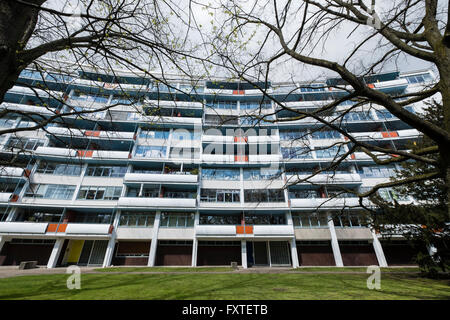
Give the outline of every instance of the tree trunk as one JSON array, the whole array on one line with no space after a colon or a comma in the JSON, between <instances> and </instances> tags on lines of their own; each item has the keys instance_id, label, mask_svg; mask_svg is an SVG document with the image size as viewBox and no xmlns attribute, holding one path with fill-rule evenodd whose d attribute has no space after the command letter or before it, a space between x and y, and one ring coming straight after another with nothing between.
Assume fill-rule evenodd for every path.
<instances>
[{"instance_id":1,"label":"tree trunk","mask_svg":"<svg viewBox=\"0 0 450 320\"><path fill-rule=\"evenodd\" d=\"M0 103L3 102L5 93L12 87L23 69L30 62L24 61L19 61L16 54L25 47L35 27L38 17L39 9L30 5L24 5L12 0L2 0L0 3ZM46 0L26 0L31 4L39 6L43 4Z\"/></svg>"}]
</instances>

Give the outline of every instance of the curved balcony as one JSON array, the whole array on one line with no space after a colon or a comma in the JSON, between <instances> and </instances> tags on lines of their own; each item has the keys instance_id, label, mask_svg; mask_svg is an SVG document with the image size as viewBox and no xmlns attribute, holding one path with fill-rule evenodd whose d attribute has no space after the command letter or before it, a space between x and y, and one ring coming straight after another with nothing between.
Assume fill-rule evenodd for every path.
<instances>
[{"instance_id":1,"label":"curved balcony","mask_svg":"<svg viewBox=\"0 0 450 320\"><path fill-rule=\"evenodd\" d=\"M165 208L173 208L171 207L180 208L196 208L196 199L182 198L155 198L133 197L121 197L118 201L118 206L123 207L142 207Z\"/></svg>"}]
</instances>

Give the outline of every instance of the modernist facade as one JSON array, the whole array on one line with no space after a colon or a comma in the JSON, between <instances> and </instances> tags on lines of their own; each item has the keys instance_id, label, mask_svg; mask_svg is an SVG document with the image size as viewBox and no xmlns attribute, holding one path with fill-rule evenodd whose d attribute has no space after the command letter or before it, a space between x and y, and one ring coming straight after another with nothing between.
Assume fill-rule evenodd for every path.
<instances>
[{"instance_id":1,"label":"modernist facade","mask_svg":"<svg viewBox=\"0 0 450 320\"><path fill-rule=\"evenodd\" d=\"M128 265L230 265L231 261L243 266L327 266L377 265L384 266L411 263L410 249L399 234L387 242L368 227L356 198L350 193L344 193L340 187L360 190L389 179L395 167L377 167L365 153L354 153L333 171L323 171L337 155L347 152L350 145L340 133L324 129L313 119L292 119L294 109L313 110L346 93L335 85L342 85L341 79L329 79L311 84L258 83L273 97L292 110L284 110L249 83L219 80L198 82L194 86L187 80L174 78L164 85L134 74L118 71L114 74L80 71L65 75L27 70L20 75L20 84L9 90L0 108L10 110L0 121L1 128L33 127L33 120L64 114L59 121L40 129L1 135L1 161L14 163L2 166L0 198L0 265L13 265L32 260L50 268L72 264L93 266ZM378 105L360 107L346 114L340 126L360 139L382 146L403 149L420 134ZM413 91L433 80L432 71L402 73L394 72L370 76L365 79L368 85L394 95ZM330 119L347 109L352 103L346 102L328 115ZM390 190L382 190L382 195L388 199L397 196ZM412 111L421 113L422 103L407 107ZM39 84L48 88L48 92L26 87ZM319 172L307 181L302 180L318 170Z\"/></svg>"}]
</instances>

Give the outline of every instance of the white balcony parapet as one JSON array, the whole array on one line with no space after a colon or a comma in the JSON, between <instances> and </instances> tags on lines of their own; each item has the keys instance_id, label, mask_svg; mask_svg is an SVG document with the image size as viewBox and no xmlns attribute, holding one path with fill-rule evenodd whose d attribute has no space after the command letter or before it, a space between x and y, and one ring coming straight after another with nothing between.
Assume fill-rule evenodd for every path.
<instances>
[{"instance_id":1,"label":"white balcony parapet","mask_svg":"<svg viewBox=\"0 0 450 320\"><path fill-rule=\"evenodd\" d=\"M195 228L195 232L197 237L232 237L236 236L236 226L234 225L197 225Z\"/></svg>"},{"instance_id":2,"label":"white balcony parapet","mask_svg":"<svg viewBox=\"0 0 450 320\"><path fill-rule=\"evenodd\" d=\"M278 162L282 160L282 155L280 154L275 154L257 155L251 155L250 153L249 158L249 162Z\"/></svg>"},{"instance_id":3,"label":"white balcony parapet","mask_svg":"<svg viewBox=\"0 0 450 320\"><path fill-rule=\"evenodd\" d=\"M14 193L4 192L0 192L0 202L8 202L13 194Z\"/></svg>"},{"instance_id":4,"label":"white balcony parapet","mask_svg":"<svg viewBox=\"0 0 450 320\"><path fill-rule=\"evenodd\" d=\"M253 232L254 236L264 236L271 237L278 236L293 237L294 235L294 229L292 225L254 225L253 228Z\"/></svg>"},{"instance_id":5,"label":"white balcony parapet","mask_svg":"<svg viewBox=\"0 0 450 320\"><path fill-rule=\"evenodd\" d=\"M75 137L103 138L110 139L134 139L134 133L132 132L104 131L93 131L76 129L72 129L60 127L51 127L46 130L51 134Z\"/></svg>"},{"instance_id":6,"label":"white balcony parapet","mask_svg":"<svg viewBox=\"0 0 450 320\"><path fill-rule=\"evenodd\" d=\"M14 233L37 234L45 234L46 232L47 227L48 223L21 222L0 222L0 234L9 233Z\"/></svg>"},{"instance_id":7,"label":"white balcony parapet","mask_svg":"<svg viewBox=\"0 0 450 320\"><path fill-rule=\"evenodd\" d=\"M118 206L129 207L166 207L189 208L195 208L196 204L196 199L178 198L154 198L132 197L121 197L118 201Z\"/></svg>"},{"instance_id":8,"label":"white balcony parapet","mask_svg":"<svg viewBox=\"0 0 450 320\"><path fill-rule=\"evenodd\" d=\"M208 163L234 163L234 155L228 155L224 154L220 155L212 154L214 155L208 154L202 154L202 161Z\"/></svg>"},{"instance_id":9,"label":"white balcony parapet","mask_svg":"<svg viewBox=\"0 0 450 320\"><path fill-rule=\"evenodd\" d=\"M65 231L66 234L91 234L89 235L96 234L105 235L109 234L111 229L111 225L109 224L97 224L75 223L68 223L68 224Z\"/></svg>"},{"instance_id":10,"label":"white balcony parapet","mask_svg":"<svg viewBox=\"0 0 450 320\"><path fill-rule=\"evenodd\" d=\"M273 135L271 136L248 136L248 143L279 143L280 141L280 137L277 135Z\"/></svg>"},{"instance_id":11,"label":"white balcony parapet","mask_svg":"<svg viewBox=\"0 0 450 320\"><path fill-rule=\"evenodd\" d=\"M128 159L129 157L129 152L125 151L112 151L98 150L93 152L92 157L93 158L113 159Z\"/></svg>"},{"instance_id":12,"label":"white balcony parapet","mask_svg":"<svg viewBox=\"0 0 450 320\"><path fill-rule=\"evenodd\" d=\"M20 177L23 175L24 171L24 169L23 168L13 167L0 167L0 176L5 177Z\"/></svg>"},{"instance_id":13,"label":"white balcony parapet","mask_svg":"<svg viewBox=\"0 0 450 320\"><path fill-rule=\"evenodd\" d=\"M179 107L184 108L191 108L202 109L203 106L201 102L180 101L173 101L153 100L146 100L145 102L146 104L150 104L150 106L165 107L170 107L175 108Z\"/></svg>"},{"instance_id":14,"label":"white balcony parapet","mask_svg":"<svg viewBox=\"0 0 450 320\"><path fill-rule=\"evenodd\" d=\"M300 183L308 184L311 183L338 184L353 183L359 183L362 181L360 175L356 173L347 173L345 174L318 174L314 176L310 177L312 175L306 174L286 174L286 179L289 184L294 183L298 183L301 181ZM305 181L301 180L308 179Z\"/></svg>"},{"instance_id":15,"label":"white balcony parapet","mask_svg":"<svg viewBox=\"0 0 450 320\"><path fill-rule=\"evenodd\" d=\"M202 139L203 141L203 143L233 143L234 139L234 137L233 136L229 136L211 135L203 135Z\"/></svg>"},{"instance_id":16,"label":"white balcony parapet","mask_svg":"<svg viewBox=\"0 0 450 320\"><path fill-rule=\"evenodd\" d=\"M0 109L5 109L13 111L20 111L25 112L54 115L56 113L50 109L52 108L32 105L23 104L11 103L2 102L4 103L0 104Z\"/></svg>"},{"instance_id":17,"label":"white balcony parapet","mask_svg":"<svg viewBox=\"0 0 450 320\"><path fill-rule=\"evenodd\" d=\"M75 157L77 154L77 150L69 149L65 148L47 147L39 147L35 150L35 154L40 155L60 156L65 157Z\"/></svg>"},{"instance_id":18,"label":"white balcony parapet","mask_svg":"<svg viewBox=\"0 0 450 320\"><path fill-rule=\"evenodd\" d=\"M359 198L353 197L355 198L317 198L295 199L290 199L290 206L293 208L314 208L325 209L336 208L351 207L355 207L359 206ZM370 202L368 200L364 200L363 203L365 205L370 205Z\"/></svg>"},{"instance_id":19,"label":"white balcony parapet","mask_svg":"<svg viewBox=\"0 0 450 320\"><path fill-rule=\"evenodd\" d=\"M380 88L391 87L395 86L408 85L408 81L405 79L396 79L398 80L394 80L379 82L373 83L375 88Z\"/></svg>"},{"instance_id":20,"label":"white balcony parapet","mask_svg":"<svg viewBox=\"0 0 450 320\"><path fill-rule=\"evenodd\" d=\"M196 183L198 180L198 175L186 174L156 174L134 173L126 173L124 179L125 182L156 182L161 183L168 182L191 183Z\"/></svg>"}]
</instances>

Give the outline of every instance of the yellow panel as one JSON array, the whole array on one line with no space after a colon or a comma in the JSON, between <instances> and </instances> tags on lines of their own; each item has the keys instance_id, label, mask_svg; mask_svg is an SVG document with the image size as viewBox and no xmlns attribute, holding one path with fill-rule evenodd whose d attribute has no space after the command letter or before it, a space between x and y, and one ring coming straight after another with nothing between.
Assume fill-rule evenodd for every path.
<instances>
[{"instance_id":1,"label":"yellow panel","mask_svg":"<svg viewBox=\"0 0 450 320\"><path fill-rule=\"evenodd\" d=\"M71 245L67 261L67 263L77 263L79 259L84 243L84 240L71 240Z\"/></svg>"}]
</instances>

